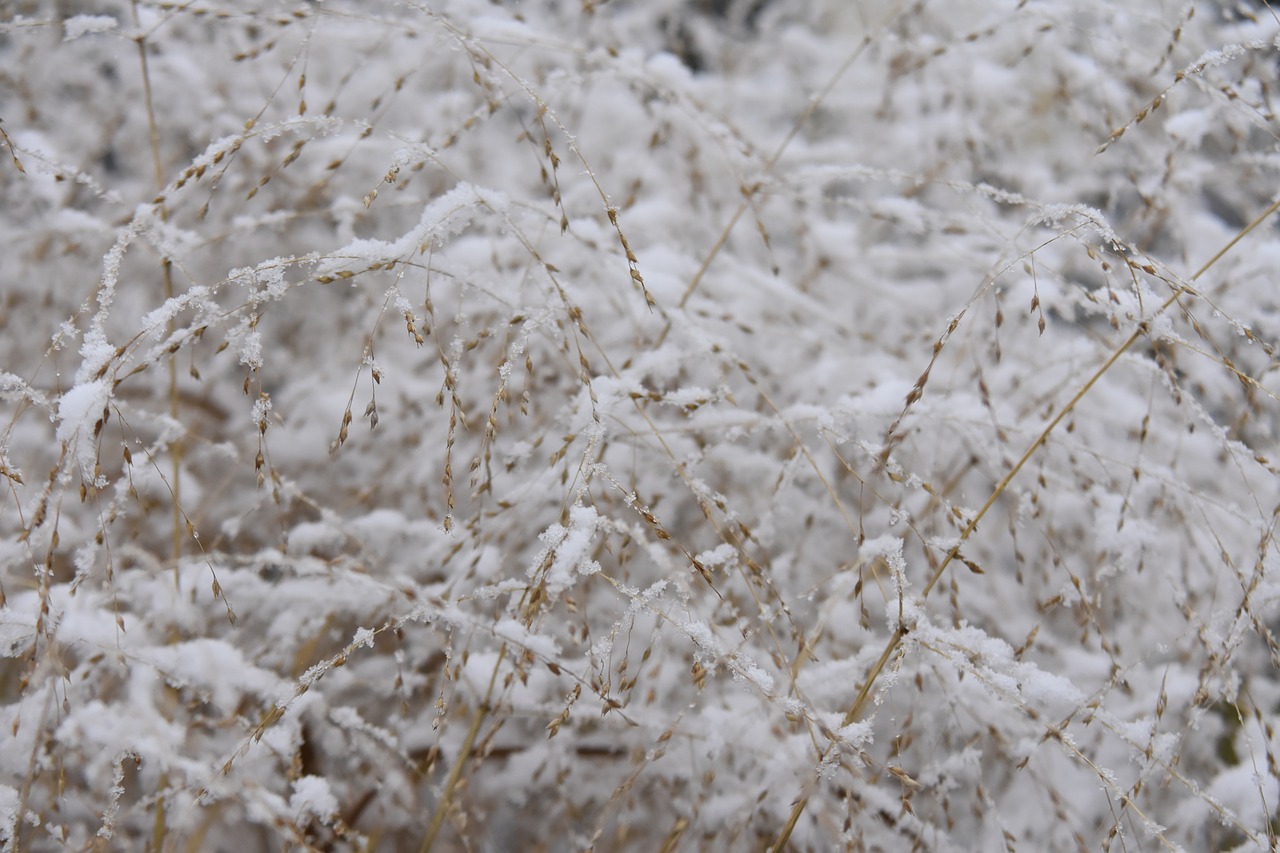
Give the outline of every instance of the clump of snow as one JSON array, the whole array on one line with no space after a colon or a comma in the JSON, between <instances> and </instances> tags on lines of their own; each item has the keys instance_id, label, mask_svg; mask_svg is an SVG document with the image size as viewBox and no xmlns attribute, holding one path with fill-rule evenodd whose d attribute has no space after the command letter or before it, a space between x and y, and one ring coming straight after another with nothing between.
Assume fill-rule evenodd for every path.
<instances>
[{"instance_id":1,"label":"clump of snow","mask_svg":"<svg viewBox=\"0 0 1280 853\"><path fill-rule=\"evenodd\" d=\"M1018 688L1025 700L1045 713L1052 719L1063 719L1078 709L1084 703L1084 695L1077 687L1064 677L1035 668L1028 667L1023 670Z\"/></svg>"},{"instance_id":2,"label":"clump of snow","mask_svg":"<svg viewBox=\"0 0 1280 853\"><path fill-rule=\"evenodd\" d=\"M251 421L258 428L260 432L264 432L269 425L269 418L273 405L271 400L268 396L262 395L254 403L251 412Z\"/></svg>"},{"instance_id":3,"label":"clump of snow","mask_svg":"<svg viewBox=\"0 0 1280 853\"><path fill-rule=\"evenodd\" d=\"M109 32L119 27L117 19L108 15L99 15L83 14L70 17L63 22L64 36L63 41L68 42L89 34Z\"/></svg>"},{"instance_id":4,"label":"clump of snow","mask_svg":"<svg viewBox=\"0 0 1280 853\"><path fill-rule=\"evenodd\" d=\"M289 802L290 809L300 823L304 823L308 817L315 817L327 825L338 812L339 808L337 799L332 792L328 781L323 777L312 775L298 777L294 784L294 789Z\"/></svg>"},{"instance_id":5,"label":"clump of snow","mask_svg":"<svg viewBox=\"0 0 1280 853\"><path fill-rule=\"evenodd\" d=\"M6 785L0 785L0 842L4 842L6 850L16 849L17 831L17 825L20 818L19 812L21 799L18 791L13 787Z\"/></svg>"},{"instance_id":6,"label":"clump of snow","mask_svg":"<svg viewBox=\"0 0 1280 853\"><path fill-rule=\"evenodd\" d=\"M94 473L98 463L97 438L95 426L102 417L112 395L112 382L106 377L75 385L58 399L56 439L69 447L84 482L99 488L107 485L105 475Z\"/></svg>"},{"instance_id":7,"label":"clump of snow","mask_svg":"<svg viewBox=\"0 0 1280 853\"><path fill-rule=\"evenodd\" d=\"M554 553L551 564L546 570L545 579L548 594L555 597L573 584L575 572L586 576L599 571L599 565L589 558L591 544L601 520L595 509L589 506L575 506L570 509L570 520L567 528L554 524L547 528L539 537L546 547L535 559L529 571L535 573L549 554Z\"/></svg>"},{"instance_id":8,"label":"clump of snow","mask_svg":"<svg viewBox=\"0 0 1280 853\"><path fill-rule=\"evenodd\" d=\"M251 320L246 319L228 332L227 338L238 354L240 363L251 369L261 369L264 363L262 334Z\"/></svg>"},{"instance_id":9,"label":"clump of snow","mask_svg":"<svg viewBox=\"0 0 1280 853\"><path fill-rule=\"evenodd\" d=\"M735 670L735 676L743 678L751 682L763 693L768 695L773 693L774 685L774 677L753 661L738 659L738 666Z\"/></svg>"}]
</instances>

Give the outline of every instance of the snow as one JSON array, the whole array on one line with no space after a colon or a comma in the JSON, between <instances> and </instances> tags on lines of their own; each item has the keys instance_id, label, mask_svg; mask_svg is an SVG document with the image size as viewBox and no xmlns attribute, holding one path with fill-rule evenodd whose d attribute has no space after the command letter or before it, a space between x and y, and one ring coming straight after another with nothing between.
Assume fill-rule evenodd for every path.
<instances>
[{"instance_id":1,"label":"snow","mask_svg":"<svg viewBox=\"0 0 1280 853\"><path fill-rule=\"evenodd\" d=\"M17 790L7 785L0 785L0 842L4 842L6 850L16 849L17 827L20 816L20 795Z\"/></svg>"},{"instance_id":2,"label":"snow","mask_svg":"<svg viewBox=\"0 0 1280 853\"><path fill-rule=\"evenodd\" d=\"M69 447L84 482L99 488L106 485L107 480L104 475L95 474L98 457L95 425L102 417L112 395L112 383L107 377L78 384L61 395L58 402L56 440Z\"/></svg>"},{"instance_id":3,"label":"snow","mask_svg":"<svg viewBox=\"0 0 1280 853\"><path fill-rule=\"evenodd\" d=\"M1205 109L1193 109L1182 111L1166 118L1164 123L1165 129L1170 135L1183 141L1186 146L1193 149L1199 146L1206 135L1212 130L1213 114L1211 110Z\"/></svg>"},{"instance_id":4,"label":"snow","mask_svg":"<svg viewBox=\"0 0 1280 853\"><path fill-rule=\"evenodd\" d=\"M710 627L700 622L691 622L683 625L683 629L697 646L700 656L713 662L725 653L723 647Z\"/></svg>"},{"instance_id":5,"label":"snow","mask_svg":"<svg viewBox=\"0 0 1280 853\"><path fill-rule=\"evenodd\" d=\"M254 402L251 412L251 420L254 425L258 427L260 432L264 431L269 425L269 418L272 407L272 403L269 397L263 396Z\"/></svg>"},{"instance_id":6,"label":"snow","mask_svg":"<svg viewBox=\"0 0 1280 853\"><path fill-rule=\"evenodd\" d=\"M1230 810L1236 820L1250 826L1265 818L1280 794L1280 781L1268 772L1259 773L1247 762L1219 773L1210 785L1206 793L1211 800L1221 804Z\"/></svg>"},{"instance_id":7,"label":"snow","mask_svg":"<svg viewBox=\"0 0 1280 853\"><path fill-rule=\"evenodd\" d=\"M774 690L774 680L772 676L754 662L748 661L738 661L739 667L735 669L735 674L751 682L763 693L772 694Z\"/></svg>"},{"instance_id":8,"label":"snow","mask_svg":"<svg viewBox=\"0 0 1280 853\"><path fill-rule=\"evenodd\" d=\"M1084 702L1084 694L1068 680L1055 674L1028 668L1021 677L1018 687L1026 701L1043 712L1051 719L1065 718L1077 710Z\"/></svg>"},{"instance_id":9,"label":"snow","mask_svg":"<svg viewBox=\"0 0 1280 853\"><path fill-rule=\"evenodd\" d=\"M228 338L237 352L240 363L251 369L260 369L264 366L263 345L263 337L261 332L252 325L252 321L246 320L229 333Z\"/></svg>"},{"instance_id":10,"label":"snow","mask_svg":"<svg viewBox=\"0 0 1280 853\"><path fill-rule=\"evenodd\" d=\"M600 567L589 558L591 547L600 519L595 510L588 506L575 506L570 509L570 521L568 529L557 524L550 525L539 537L546 547L534 560L529 570L531 574L536 572L549 554L554 554L544 578L548 594L557 597L573 584L575 573L586 575L594 574Z\"/></svg>"},{"instance_id":11,"label":"snow","mask_svg":"<svg viewBox=\"0 0 1280 853\"><path fill-rule=\"evenodd\" d=\"M321 776L307 775L295 779L293 792L289 802L290 809L301 822L308 816L318 817L323 823L329 823L339 810L338 801L331 791L328 781Z\"/></svg>"},{"instance_id":12,"label":"snow","mask_svg":"<svg viewBox=\"0 0 1280 853\"><path fill-rule=\"evenodd\" d=\"M82 363L76 374L75 381L79 385L101 379L101 375L110 364L116 353L116 348L108 342L100 328L95 327L85 334L80 351L82 358Z\"/></svg>"},{"instance_id":13,"label":"snow","mask_svg":"<svg viewBox=\"0 0 1280 853\"><path fill-rule=\"evenodd\" d=\"M173 3L68 17L54 0L31 0L3 30L0 293L0 654L23 674L0 699L0 836L20 826L30 844L85 848L100 834L122 850L200 829L227 847L418 846L446 790L441 844L473 849L574 845L897 849L908 837L944 849L1104 847L1115 831L1156 849L1265 848L1277 797L1266 716L1280 701L1267 650L1280 604L1276 538L1280 239L1271 219L1241 233L1269 204L1279 165L1268 123L1277 22L1247 5L1084 0L1056 3L732 2L660 3L326 0L276 12ZM40 773L74 767L51 788Z\"/></svg>"},{"instance_id":14,"label":"snow","mask_svg":"<svg viewBox=\"0 0 1280 853\"><path fill-rule=\"evenodd\" d=\"M511 642L545 659L554 661L560 657L560 651L558 643L551 638L535 634L526 626L514 619L503 619L494 626L494 635Z\"/></svg>"},{"instance_id":15,"label":"snow","mask_svg":"<svg viewBox=\"0 0 1280 853\"><path fill-rule=\"evenodd\" d=\"M63 22L64 36L63 41L68 42L79 38L85 35L109 32L117 28L119 22L114 17L107 15L92 15L84 14L70 17Z\"/></svg>"}]
</instances>

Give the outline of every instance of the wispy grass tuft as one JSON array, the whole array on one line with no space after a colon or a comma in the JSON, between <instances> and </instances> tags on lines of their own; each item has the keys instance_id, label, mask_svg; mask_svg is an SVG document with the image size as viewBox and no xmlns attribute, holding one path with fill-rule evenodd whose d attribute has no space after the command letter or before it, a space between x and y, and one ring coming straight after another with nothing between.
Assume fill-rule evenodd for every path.
<instances>
[{"instance_id":1,"label":"wispy grass tuft","mask_svg":"<svg viewBox=\"0 0 1280 853\"><path fill-rule=\"evenodd\" d=\"M0 406L0 843L7 849L309 849L889 850L1274 849L1280 804L1277 541L1277 142L1271 89L1280 19L1254 4L1063 3L491 2L162 3L110 0L88 6L29 0L0 21Z\"/></svg>"}]
</instances>

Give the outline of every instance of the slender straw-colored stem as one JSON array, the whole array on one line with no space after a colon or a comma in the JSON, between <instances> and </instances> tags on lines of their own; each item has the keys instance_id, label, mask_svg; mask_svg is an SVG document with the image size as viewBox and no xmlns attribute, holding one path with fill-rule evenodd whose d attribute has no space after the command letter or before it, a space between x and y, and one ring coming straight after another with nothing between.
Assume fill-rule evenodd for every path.
<instances>
[{"instance_id":1,"label":"slender straw-colored stem","mask_svg":"<svg viewBox=\"0 0 1280 853\"><path fill-rule=\"evenodd\" d=\"M171 509L171 559L173 566L175 588L181 589L178 562L181 556L185 530L185 525L181 507L181 484L180 479L182 455L181 439L173 441L170 450L171 467L170 474L172 498ZM139 58L149 132L149 140L157 194L162 193L165 185L160 148L160 138L149 69L145 36L139 35L135 40ZM176 422L179 412L176 354L171 353L168 360L168 392L169 414ZM174 297L172 262L167 257L162 259L163 294L166 301ZM132 1L132 10L135 27L141 27L136 0ZM167 335L173 335L176 322L171 317L166 326ZM159 206L160 221L167 221L167 210L162 202Z\"/></svg>"},{"instance_id":2,"label":"slender straw-colored stem","mask_svg":"<svg viewBox=\"0 0 1280 853\"><path fill-rule=\"evenodd\" d=\"M429 826L420 847L421 853L428 853L432 849L446 816L464 768L470 757L476 738L483 723L491 711L492 694L497 681L497 676L508 649L504 643L494 665L484 699L474 712L471 723L453 764Z\"/></svg>"},{"instance_id":3,"label":"slender straw-colored stem","mask_svg":"<svg viewBox=\"0 0 1280 853\"><path fill-rule=\"evenodd\" d=\"M145 36L139 35L135 40L139 61L148 123L150 151L157 194L162 193L165 181L160 151L160 136L149 69ZM184 524L180 501L180 483L181 449L179 441L175 441L170 449L171 460L170 485L172 496L171 511L171 555L175 588L180 591L180 576L178 563L182 548ZM164 798L162 794L156 801L152 832L152 843L156 850L162 850L167 832L167 822ZM170 417L178 421L178 405L176 354L170 354L168 361L168 396ZM169 258L162 258L163 295L167 302L174 294L172 267ZM132 0L131 8L134 26L141 30L137 0ZM172 336L175 326L172 317L167 324L167 335ZM162 203L158 212L163 222L167 217L167 211ZM158 787L162 790L167 784L167 777L162 774Z\"/></svg>"}]
</instances>

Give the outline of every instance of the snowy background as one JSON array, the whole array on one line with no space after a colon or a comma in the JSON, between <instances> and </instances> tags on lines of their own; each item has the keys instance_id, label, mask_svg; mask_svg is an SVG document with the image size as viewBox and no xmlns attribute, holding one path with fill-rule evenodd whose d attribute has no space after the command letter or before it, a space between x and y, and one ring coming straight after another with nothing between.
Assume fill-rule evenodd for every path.
<instances>
[{"instance_id":1,"label":"snowy background","mask_svg":"<svg viewBox=\"0 0 1280 853\"><path fill-rule=\"evenodd\" d=\"M1280 832L1280 578L1277 342L1280 338L1277 80L1280 20L1264 3L1070 0L525 0L298 0L6 0L0 6L0 832L5 850L372 850L1268 850Z\"/></svg>"}]
</instances>

